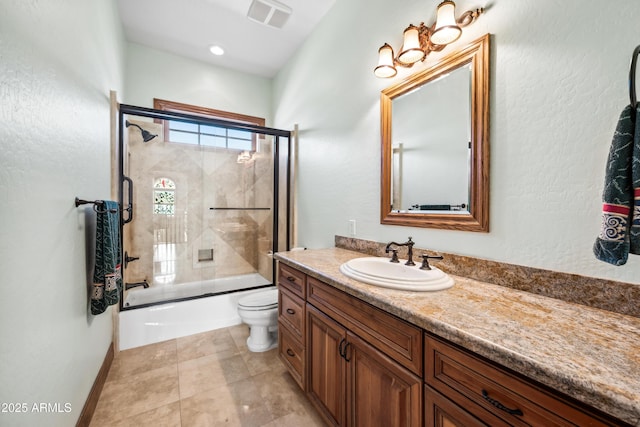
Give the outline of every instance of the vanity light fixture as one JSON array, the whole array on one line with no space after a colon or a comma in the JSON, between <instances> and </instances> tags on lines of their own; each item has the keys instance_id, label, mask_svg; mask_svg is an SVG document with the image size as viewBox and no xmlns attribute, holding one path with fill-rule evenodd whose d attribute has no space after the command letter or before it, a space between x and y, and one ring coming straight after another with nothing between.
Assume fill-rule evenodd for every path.
<instances>
[{"instance_id":1,"label":"vanity light fixture","mask_svg":"<svg viewBox=\"0 0 640 427\"><path fill-rule=\"evenodd\" d=\"M484 8L480 8L463 13L457 20L455 16L455 3L450 0L445 0L438 5L436 21L432 26L428 27L422 21L418 27L411 24L405 29L403 37L403 44L396 58L393 49L389 44L385 43L379 50L378 64L374 70L374 74L380 78L390 78L397 74L397 66L409 67L418 62L423 61L431 51L440 51L460 37L462 33L462 28L471 24L484 12Z\"/></svg>"}]
</instances>

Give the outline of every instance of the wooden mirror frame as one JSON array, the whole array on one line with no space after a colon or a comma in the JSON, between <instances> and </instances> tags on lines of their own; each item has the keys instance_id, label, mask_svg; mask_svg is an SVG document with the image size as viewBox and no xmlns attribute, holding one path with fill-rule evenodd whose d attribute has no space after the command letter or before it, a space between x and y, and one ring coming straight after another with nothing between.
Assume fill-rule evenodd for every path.
<instances>
[{"instance_id":1,"label":"wooden mirror frame","mask_svg":"<svg viewBox=\"0 0 640 427\"><path fill-rule=\"evenodd\" d=\"M488 232L489 228L489 111L490 35L487 34L469 45L445 57L426 70L413 74L404 80L383 90L380 97L381 119L382 162L381 169L381 224L481 232ZM471 149L470 174L470 205L469 214L451 213L409 213L395 212L391 209L392 151L392 100L459 67L471 63Z\"/></svg>"}]
</instances>

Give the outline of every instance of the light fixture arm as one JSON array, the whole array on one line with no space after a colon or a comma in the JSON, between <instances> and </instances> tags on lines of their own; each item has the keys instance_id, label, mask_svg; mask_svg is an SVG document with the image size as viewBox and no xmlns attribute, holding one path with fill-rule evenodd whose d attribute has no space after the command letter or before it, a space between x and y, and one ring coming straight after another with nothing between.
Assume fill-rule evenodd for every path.
<instances>
[{"instance_id":1,"label":"light fixture arm","mask_svg":"<svg viewBox=\"0 0 640 427\"><path fill-rule=\"evenodd\" d=\"M460 16L456 21L459 27L463 28L471 24L484 12L484 8L477 8L479 9L471 10L467 11Z\"/></svg>"}]
</instances>

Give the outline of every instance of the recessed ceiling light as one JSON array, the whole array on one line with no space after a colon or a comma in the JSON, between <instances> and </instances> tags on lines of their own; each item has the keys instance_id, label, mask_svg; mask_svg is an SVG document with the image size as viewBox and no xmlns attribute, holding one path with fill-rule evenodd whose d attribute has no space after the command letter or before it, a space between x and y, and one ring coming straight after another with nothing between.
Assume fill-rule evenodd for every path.
<instances>
[{"instance_id":1,"label":"recessed ceiling light","mask_svg":"<svg viewBox=\"0 0 640 427\"><path fill-rule=\"evenodd\" d=\"M224 53L224 49L221 47L217 45L211 45L209 49L211 53L217 56L223 55Z\"/></svg>"}]
</instances>

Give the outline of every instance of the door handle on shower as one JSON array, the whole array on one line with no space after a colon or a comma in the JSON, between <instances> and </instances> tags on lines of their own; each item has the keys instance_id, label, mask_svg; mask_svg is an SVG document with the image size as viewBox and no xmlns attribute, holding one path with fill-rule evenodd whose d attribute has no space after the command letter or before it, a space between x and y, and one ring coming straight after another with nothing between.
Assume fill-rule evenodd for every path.
<instances>
[{"instance_id":1,"label":"door handle on shower","mask_svg":"<svg viewBox=\"0 0 640 427\"><path fill-rule=\"evenodd\" d=\"M126 181L128 184L128 200L127 207L123 209L123 224L127 224L133 220L133 181L128 177L123 175L122 178L123 183ZM124 218L124 211L128 212L127 219Z\"/></svg>"}]
</instances>

